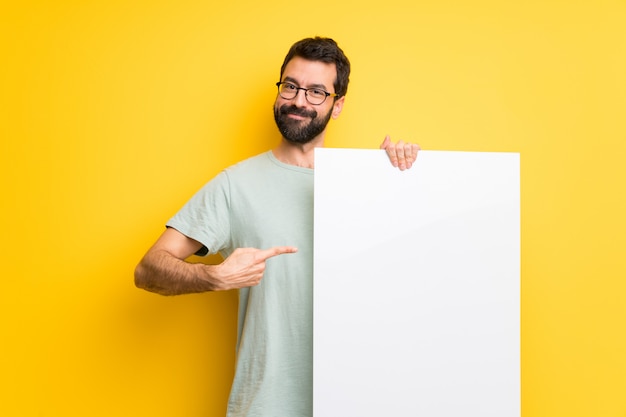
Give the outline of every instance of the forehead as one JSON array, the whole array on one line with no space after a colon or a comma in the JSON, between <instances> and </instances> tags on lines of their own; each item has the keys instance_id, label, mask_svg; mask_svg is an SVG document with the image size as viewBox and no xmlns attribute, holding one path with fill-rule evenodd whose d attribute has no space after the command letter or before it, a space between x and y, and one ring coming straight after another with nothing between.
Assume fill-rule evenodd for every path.
<instances>
[{"instance_id":1,"label":"forehead","mask_svg":"<svg viewBox=\"0 0 626 417\"><path fill-rule=\"evenodd\" d=\"M309 86L323 86L331 92L336 78L336 65L333 63L327 63L319 61L312 61L296 56L289 61L285 67L281 81L288 79L296 83L300 86L308 87Z\"/></svg>"}]
</instances>

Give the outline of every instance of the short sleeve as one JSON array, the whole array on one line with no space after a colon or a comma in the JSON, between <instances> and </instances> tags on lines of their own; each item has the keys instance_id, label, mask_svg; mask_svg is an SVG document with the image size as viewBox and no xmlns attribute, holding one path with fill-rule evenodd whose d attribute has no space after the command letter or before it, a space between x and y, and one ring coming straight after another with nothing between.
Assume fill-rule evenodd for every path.
<instances>
[{"instance_id":1,"label":"short sleeve","mask_svg":"<svg viewBox=\"0 0 626 417\"><path fill-rule=\"evenodd\" d=\"M185 235L203 244L206 248L196 253L200 255L213 254L231 247L230 230L230 204L229 179L227 174L224 170L198 191L167 223L166 226L173 228Z\"/></svg>"}]
</instances>

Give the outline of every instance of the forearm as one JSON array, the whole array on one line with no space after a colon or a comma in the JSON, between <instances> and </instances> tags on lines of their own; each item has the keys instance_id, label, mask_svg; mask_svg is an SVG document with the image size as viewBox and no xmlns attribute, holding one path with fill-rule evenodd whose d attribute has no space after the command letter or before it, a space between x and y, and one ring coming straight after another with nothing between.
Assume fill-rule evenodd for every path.
<instances>
[{"instance_id":1,"label":"forearm","mask_svg":"<svg viewBox=\"0 0 626 417\"><path fill-rule=\"evenodd\" d=\"M186 238L181 240L179 232L168 229L143 258L135 269L135 283L137 287L164 295L174 295L212 291L238 289L258 285L263 277L266 265L266 260L272 257L284 254L297 252L297 248L290 246L273 247L268 249L244 248L238 248L219 265L207 265L200 263L190 263L185 261L186 257L196 252L200 244L185 245Z\"/></svg>"},{"instance_id":2,"label":"forearm","mask_svg":"<svg viewBox=\"0 0 626 417\"><path fill-rule=\"evenodd\" d=\"M177 258L164 250L155 250L147 253L135 269L135 285L140 288L163 295L176 295L205 292L215 290L214 286L208 279L211 266L199 263L190 263Z\"/></svg>"}]
</instances>

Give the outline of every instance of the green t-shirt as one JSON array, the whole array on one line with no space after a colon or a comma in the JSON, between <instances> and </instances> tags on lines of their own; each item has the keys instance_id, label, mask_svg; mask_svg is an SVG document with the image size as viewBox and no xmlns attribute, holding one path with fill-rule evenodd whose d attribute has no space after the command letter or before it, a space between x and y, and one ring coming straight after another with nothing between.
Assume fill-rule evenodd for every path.
<instances>
[{"instance_id":1,"label":"green t-shirt","mask_svg":"<svg viewBox=\"0 0 626 417\"><path fill-rule=\"evenodd\" d=\"M169 221L167 225L200 242L212 253L221 253L225 258L237 248L250 247L265 249L275 246L296 246L299 252L270 258L267 262L264 277L258 286L239 290L239 308L236 370L228 405L228 417L308 417L312 416L313 315L313 170L284 164L276 159L270 151L241 162L223 171L205 186Z\"/></svg>"}]
</instances>

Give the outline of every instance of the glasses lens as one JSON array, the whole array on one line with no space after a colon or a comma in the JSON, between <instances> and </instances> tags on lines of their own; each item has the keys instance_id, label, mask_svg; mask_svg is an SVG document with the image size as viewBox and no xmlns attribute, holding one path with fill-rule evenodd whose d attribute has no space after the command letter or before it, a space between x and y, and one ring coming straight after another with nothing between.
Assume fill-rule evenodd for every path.
<instances>
[{"instance_id":1,"label":"glasses lens","mask_svg":"<svg viewBox=\"0 0 626 417\"><path fill-rule=\"evenodd\" d=\"M292 84L287 83L283 83L279 85L279 93L283 98L288 99L292 99L297 95L298 89Z\"/></svg>"},{"instance_id":2,"label":"glasses lens","mask_svg":"<svg viewBox=\"0 0 626 417\"><path fill-rule=\"evenodd\" d=\"M307 98L310 103L315 105L320 104L324 102L327 96L326 97L326 92L320 89L310 89L308 90L307 91Z\"/></svg>"}]
</instances>

